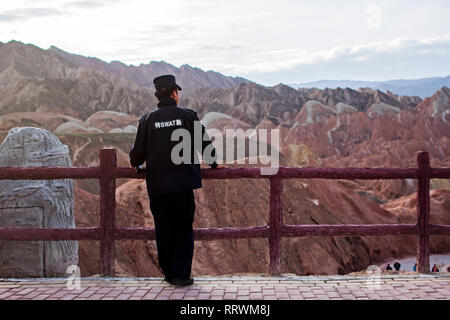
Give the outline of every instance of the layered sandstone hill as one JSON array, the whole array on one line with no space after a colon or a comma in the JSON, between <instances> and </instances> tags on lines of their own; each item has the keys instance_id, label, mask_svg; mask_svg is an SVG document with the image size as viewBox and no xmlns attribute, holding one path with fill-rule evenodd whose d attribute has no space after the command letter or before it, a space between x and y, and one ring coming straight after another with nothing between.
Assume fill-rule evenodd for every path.
<instances>
[{"instance_id":1,"label":"layered sandstone hill","mask_svg":"<svg viewBox=\"0 0 450 320\"><path fill-rule=\"evenodd\" d=\"M206 72L198 68L195 68L185 64L178 68L172 65L162 61L153 61L148 64L142 64L138 66L132 66L126 65L118 61L114 61L111 63L107 63L95 58L71 54L53 46L48 51L54 53L77 66L91 69L100 70L116 76L120 78L124 78L143 87L153 87L152 79L162 74L172 74L176 76L178 82L182 84L183 90L194 90L200 88L229 88L234 87L242 82L249 82L248 80L238 77L226 77L217 72L211 71Z\"/></svg>"},{"instance_id":2,"label":"layered sandstone hill","mask_svg":"<svg viewBox=\"0 0 450 320\"><path fill-rule=\"evenodd\" d=\"M137 67L127 66L118 62L106 63L96 59L73 55L54 48L46 50L16 42L0 45L0 142L11 127L32 126L45 128L56 134L63 143L69 146L73 166L97 166L101 147L117 148L119 166L129 166L128 152L134 141L139 116L156 108L151 79L162 72L175 74L183 87L180 106L195 109L208 129L280 129L280 164L284 166L307 167L416 167L416 153L426 149L430 154L432 166L448 167L450 151L450 90L444 87L432 96L423 100L417 97L402 96L370 89L295 89L281 84L273 87L266 87L238 78L232 78L186 66L179 68L161 62ZM313 180L294 180L284 184L283 210L285 223L414 223L416 216L412 200L417 189L416 180L343 180L335 181ZM342 273L361 270L371 264L415 254L416 237L321 238L283 239L283 271L301 274ZM268 215L268 188L266 180L235 180L231 181L205 181L203 190L197 190L197 227L253 226L266 224ZM265 272L268 265L267 239L249 240L198 242L194 265L194 274L218 274L236 272ZM144 181L117 179L118 224L151 227L152 223ZM154 241L117 241L117 266L119 273L131 275L158 275ZM76 216L78 226L98 225L98 180L76 180L75 184ZM432 179L432 223L448 223L449 180ZM83 274L95 274L98 269L98 243L80 241L80 262ZM450 252L448 239L433 236L433 252Z\"/></svg>"},{"instance_id":3,"label":"layered sandstone hill","mask_svg":"<svg viewBox=\"0 0 450 320\"><path fill-rule=\"evenodd\" d=\"M234 86L247 80L239 78L226 77L218 73L210 71L206 72L186 65L178 68L162 62L155 62L137 67L124 65L118 62L106 63L94 58L88 58L67 53L55 48L44 50L32 45L26 45L15 41L4 44L0 43L0 115L13 112L26 112L32 111L61 113L85 120L94 112L102 110L120 111L138 116L144 114L147 107L156 105L156 99L153 94L153 86L152 81L155 76L167 73L176 74L181 85L191 90L206 87L214 87L225 88Z\"/></svg>"},{"instance_id":4,"label":"layered sandstone hill","mask_svg":"<svg viewBox=\"0 0 450 320\"><path fill-rule=\"evenodd\" d=\"M284 183L283 214L285 224L329 224L414 223L417 214L412 208L415 195L410 195L406 200L401 199L385 209L373 202L359 195L339 182L314 180L297 180ZM364 269L369 265L415 254L417 238L410 236L390 236L386 237L337 237L333 238L321 237L283 239L282 271L297 274L342 274ZM204 188L195 191L197 205L195 223L195 227L229 227L266 225L268 218L268 183L259 180L224 181L219 184L215 181L204 181ZM263 239L243 239L241 240L196 241L193 268L193 276L253 272L266 272L268 268L268 241ZM132 180L121 185L117 190L117 226L154 227L144 180ZM117 242L117 269L121 275L154 276L162 276L156 264L157 256L154 241L129 240ZM78 216L77 226L90 226L98 224L98 196L87 193L80 189L76 189L76 210L86 213ZM98 269L98 244L80 242L80 266L83 274L95 274ZM449 224L448 213L450 203L450 193L445 191L433 191L432 196L433 223ZM448 252L450 248L447 237L432 237L432 252Z\"/></svg>"}]
</instances>

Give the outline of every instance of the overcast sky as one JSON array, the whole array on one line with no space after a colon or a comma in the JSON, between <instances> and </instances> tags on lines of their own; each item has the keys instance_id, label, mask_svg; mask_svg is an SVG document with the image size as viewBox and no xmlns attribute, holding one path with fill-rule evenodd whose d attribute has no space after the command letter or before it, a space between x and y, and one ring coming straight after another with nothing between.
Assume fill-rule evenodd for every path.
<instances>
[{"instance_id":1,"label":"overcast sky","mask_svg":"<svg viewBox=\"0 0 450 320\"><path fill-rule=\"evenodd\" d=\"M54 45L68 52L97 57L108 62L116 60L135 65L163 60L178 67L185 64L234 76L242 76L265 85L314 81L324 79L382 80L402 78L415 78L437 76L446 76L450 74L450 0L317 0L311 1L295 0L113 0L76 1L72 0L2 0L0 8L0 42L15 40L34 44L45 49Z\"/></svg>"}]
</instances>

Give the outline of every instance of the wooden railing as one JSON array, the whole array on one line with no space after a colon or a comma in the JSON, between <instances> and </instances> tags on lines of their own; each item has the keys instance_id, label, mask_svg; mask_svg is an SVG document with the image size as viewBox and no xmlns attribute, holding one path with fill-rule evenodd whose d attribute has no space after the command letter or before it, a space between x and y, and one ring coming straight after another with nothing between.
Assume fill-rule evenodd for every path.
<instances>
[{"instance_id":1,"label":"wooden railing","mask_svg":"<svg viewBox=\"0 0 450 320\"><path fill-rule=\"evenodd\" d=\"M419 152L417 156L418 168L279 168L278 173L274 175L261 175L260 168L238 168L202 169L203 179L230 179L249 178L270 180L270 194L269 225L240 228L207 228L194 230L195 240L235 239L242 238L268 238L270 251L269 273L273 275L282 274L280 269L282 250L281 237L336 236L417 235L419 239L417 253L418 273L430 273L430 235L450 235L450 225L430 225L430 178L450 178L450 168L431 168L428 152ZM283 225L282 204L282 180L295 178L342 179L418 179L417 204L418 224L399 224L343 225ZM155 232L153 228L116 227L115 222L116 201L115 197L116 189L115 178L145 178L145 174L137 174L133 168L117 167L116 160L116 150L112 148L100 149L100 165L96 167L79 168L73 167L0 167L0 179L22 180L27 179L37 180L56 179L100 179L100 226L85 228L50 228L0 227L0 239L23 241L93 240L100 240L100 274L107 276L115 276L115 241L125 239L140 239L155 240Z\"/></svg>"}]
</instances>

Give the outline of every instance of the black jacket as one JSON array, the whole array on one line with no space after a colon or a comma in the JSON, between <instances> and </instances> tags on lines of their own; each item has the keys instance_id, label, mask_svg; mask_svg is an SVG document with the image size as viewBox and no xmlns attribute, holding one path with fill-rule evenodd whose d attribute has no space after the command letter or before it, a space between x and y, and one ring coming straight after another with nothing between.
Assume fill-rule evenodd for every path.
<instances>
[{"instance_id":1,"label":"black jacket","mask_svg":"<svg viewBox=\"0 0 450 320\"><path fill-rule=\"evenodd\" d=\"M206 147L212 143L198 117L196 112L192 110L177 107L176 101L170 98L159 101L157 109L144 115L140 119L135 142L130 151L130 162L133 167L139 166L146 162L147 173L146 178L148 195L185 191L200 188L202 187L201 177L200 164L194 163L195 157L195 152L201 152L202 156ZM172 151L175 146L180 144L181 139L171 142L172 132L179 128L183 128L189 131L191 139L190 143L191 147L191 159L187 163L175 164L171 158ZM196 151L194 140L194 123L196 120L201 125L202 137L206 136L198 146ZM212 157L205 156L205 162L213 168L217 167L215 148L209 153ZM179 154L183 155L183 151Z\"/></svg>"}]
</instances>

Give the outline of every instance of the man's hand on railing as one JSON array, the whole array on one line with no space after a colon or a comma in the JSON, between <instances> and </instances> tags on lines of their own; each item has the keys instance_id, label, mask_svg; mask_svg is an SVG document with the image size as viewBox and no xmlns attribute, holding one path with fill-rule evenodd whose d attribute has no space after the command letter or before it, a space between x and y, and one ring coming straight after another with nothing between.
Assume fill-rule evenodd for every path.
<instances>
[{"instance_id":1,"label":"man's hand on railing","mask_svg":"<svg viewBox=\"0 0 450 320\"><path fill-rule=\"evenodd\" d=\"M136 172L137 174L141 174L145 169L146 168L142 165L135 167Z\"/></svg>"},{"instance_id":2,"label":"man's hand on railing","mask_svg":"<svg viewBox=\"0 0 450 320\"><path fill-rule=\"evenodd\" d=\"M224 165L219 164L214 168L217 169L228 168L228 167Z\"/></svg>"}]
</instances>

